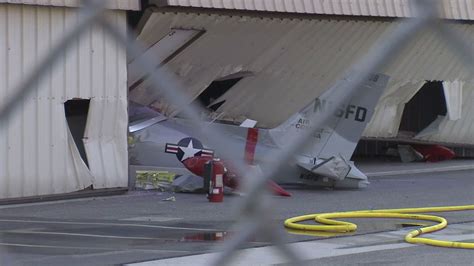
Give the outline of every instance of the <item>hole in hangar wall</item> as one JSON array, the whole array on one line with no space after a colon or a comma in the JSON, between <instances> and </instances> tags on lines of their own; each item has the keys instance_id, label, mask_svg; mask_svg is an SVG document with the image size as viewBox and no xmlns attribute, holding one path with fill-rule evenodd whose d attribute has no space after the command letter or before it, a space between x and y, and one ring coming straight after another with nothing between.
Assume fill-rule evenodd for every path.
<instances>
[{"instance_id":1,"label":"hole in hangar wall","mask_svg":"<svg viewBox=\"0 0 474 266\"><path fill-rule=\"evenodd\" d=\"M86 153L85 148L83 141L87 120L88 116L90 103L90 99L72 99L74 100L69 100L64 103L65 112L67 123L74 140L76 146L84 163L89 167Z\"/></svg>"},{"instance_id":2,"label":"hole in hangar wall","mask_svg":"<svg viewBox=\"0 0 474 266\"><path fill-rule=\"evenodd\" d=\"M447 109L442 81L427 81L423 87L415 94L405 106L402 117L399 129L399 135L404 132L408 132L410 135L418 133L428 126L440 116L445 116L447 113Z\"/></svg>"},{"instance_id":3,"label":"hole in hangar wall","mask_svg":"<svg viewBox=\"0 0 474 266\"><path fill-rule=\"evenodd\" d=\"M206 107L209 111L214 112L218 110L227 100L220 99L223 95L231 89L239 82L244 78L255 75L249 71L241 71L217 79L212 82L206 89L201 92L194 102Z\"/></svg>"},{"instance_id":4,"label":"hole in hangar wall","mask_svg":"<svg viewBox=\"0 0 474 266\"><path fill-rule=\"evenodd\" d=\"M196 100L199 103L203 106L207 107L211 111L216 111L226 100L222 100L218 102L215 101L222 96L239 82L244 77L235 77L237 78L223 79L215 80L200 94Z\"/></svg>"}]
</instances>

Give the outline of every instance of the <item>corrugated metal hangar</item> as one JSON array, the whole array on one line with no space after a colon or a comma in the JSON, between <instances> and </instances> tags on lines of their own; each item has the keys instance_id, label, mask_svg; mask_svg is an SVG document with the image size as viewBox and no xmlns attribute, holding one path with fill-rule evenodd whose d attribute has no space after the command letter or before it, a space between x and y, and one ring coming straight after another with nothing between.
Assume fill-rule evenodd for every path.
<instances>
[{"instance_id":1,"label":"corrugated metal hangar","mask_svg":"<svg viewBox=\"0 0 474 266\"><path fill-rule=\"evenodd\" d=\"M395 17L410 17L413 13L406 0L383 1L375 0L337 0L333 1L301 0L286 1L272 0L149 0L107 0L107 12L119 29L126 32L128 11L137 11L143 3L148 6L137 26L138 39L147 46L146 56L155 60L157 67L165 65L182 81L191 99L205 104L213 117L236 122L249 118L257 120L260 127L274 127L326 90L350 67L369 52L371 46L401 23ZM125 50L99 27L92 27L64 56L37 87L37 91L25 101L6 126L0 127L0 199L67 193L84 189L128 187L127 129L127 99L172 114L179 113L180 107L169 105L134 66L134 58L128 58ZM388 139L400 138L445 143L461 146L474 145L474 88L471 75L448 45L433 32L428 30L419 34L394 61L378 71L391 76L389 87L379 103L375 115L364 134L367 138ZM0 0L0 104L4 104L20 81L29 75L33 67L78 20L79 0ZM472 0L444 0L439 2L450 27L463 35L467 42L474 43L474 10Z\"/></svg>"},{"instance_id":2,"label":"corrugated metal hangar","mask_svg":"<svg viewBox=\"0 0 474 266\"><path fill-rule=\"evenodd\" d=\"M64 57L37 86L36 92L25 101L6 126L0 127L0 199L64 193L80 190L88 187L101 188L126 187L128 183L127 132L127 69L126 52L119 44L107 37L101 28L93 27L66 54L62 53ZM68 8L77 6L80 1L10 1L0 0L0 104L4 104L20 81L28 76L32 69L63 35L65 31L78 23L78 8ZM118 29L126 31L126 9L139 9L139 1L108 1L108 12Z\"/></svg>"},{"instance_id":3,"label":"corrugated metal hangar","mask_svg":"<svg viewBox=\"0 0 474 266\"><path fill-rule=\"evenodd\" d=\"M373 44L403 22L391 17L409 17L413 13L406 1L289 1L152 1L160 7L148 10L148 15L142 19L139 37L161 61L156 63L166 65L182 80L192 99L199 99L210 107L215 114L229 120L238 121L249 118L259 121L259 127L274 127L327 89L359 59L366 55ZM375 115L364 134L368 138L404 138L461 145L474 143L474 107L470 104L474 99L472 77L451 48L433 31L427 30L418 34L394 60L379 71L391 76L389 87L378 104ZM449 19L449 27L461 33L466 40L472 43L474 36L474 26L471 22L473 10L471 1L440 1L444 16ZM131 72L129 80L131 99L139 103L152 106L169 114L180 108L164 102L146 80L140 79L140 74ZM225 88L209 97L209 90L218 86Z\"/></svg>"}]
</instances>

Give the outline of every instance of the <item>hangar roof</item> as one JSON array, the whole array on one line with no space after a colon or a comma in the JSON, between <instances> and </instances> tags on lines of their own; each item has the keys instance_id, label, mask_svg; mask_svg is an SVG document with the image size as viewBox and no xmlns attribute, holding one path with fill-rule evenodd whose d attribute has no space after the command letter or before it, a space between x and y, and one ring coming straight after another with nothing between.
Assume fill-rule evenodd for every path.
<instances>
[{"instance_id":1,"label":"hangar roof","mask_svg":"<svg viewBox=\"0 0 474 266\"><path fill-rule=\"evenodd\" d=\"M216 101L226 100L224 104L218 108L218 112L225 113L226 118L238 120L242 117L258 120L261 127L272 127L277 125L332 85L352 65L359 59L367 54L374 42L390 32L403 21L372 19L356 19L348 21L339 17L297 18L273 18L269 16L254 16L250 15L238 16L200 12L169 12L159 9L150 16L139 37L148 48L169 34L171 29L202 29L204 33L164 63L170 70L178 75L191 99L198 97L211 82L236 73L249 72L254 74L245 77ZM419 88L420 84L428 80L461 81L465 82L466 96L471 95L472 85L472 77L453 52L435 32L427 30L417 34L414 40L396 57L395 61L385 66L380 72L388 74L392 79L375 116L365 135L369 137L388 137L397 133L398 127L392 128L396 123L386 116L397 113L396 107L403 104ZM145 82L130 92L131 99L143 104L157 107L169 114L178 108L164 105L155 106L154 102L160 104L160 95ZM468 127L474 128L474 116L466 116L456 121L449 121L450 126L443 127L443 132L439 139L452 138L470 131ZM449 27L459 32L468 41L472 41L474 34L474 27L467 23L448 22ZM463 114L474 111L468 103L473 99L473 95L464 99ZM469 137L468 143L474 143L473 137ZM393 105L395 109L385 108Z\"/></svg>"},{"instance_id":2,"label":"hangar roof","mask_svg":"<svg viewBox=\"0 0 474 266\"><path fill-rule=\"evenodd\" d=\"M79 7L81 0L0 0L0 4L3 3L15 4L34 5L47 6L68 7ZM122 10L140 10L140 0L104 0L108 3L106 5L108 9Z\"/></svg>"},{"instance_id":3,"label":"hangar roof","mask_svg":"<svg viewBox=\"0 0 474 266\"><path fill-rule=\"evenodd\" d=\"M180 0L151 0L151 2L161 6L167 5L172 6L193 7L227 9L258 11L314 14L337 15L367 16L390 17L409 17L413 16L413 10L410 6L410 0L392 0L388 1L378 0L333 0L329 1L321 0L290 0L288 1L276 0ZM440 8L444 17L449 19L470 20L474 20L474 2L471 0L440 0Z\"/></svg>"}]
</instances>

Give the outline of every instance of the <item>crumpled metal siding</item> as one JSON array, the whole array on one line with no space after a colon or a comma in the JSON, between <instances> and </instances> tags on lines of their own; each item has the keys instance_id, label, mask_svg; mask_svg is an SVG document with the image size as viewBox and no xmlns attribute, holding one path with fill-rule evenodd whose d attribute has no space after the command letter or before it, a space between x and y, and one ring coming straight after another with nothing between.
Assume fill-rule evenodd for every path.
<instances>
[{"instance_id":1,"label":"crumpled metal siding","mask_svg":"<svg viewBox=\"0 0 474 266\"><path fill-rule=\"evenodd\" d=\"M228 119L242 120L245 116L259 121L259 126L268 127L276 126L331 86L354 63L365 55L375 41L391 31L400 21L350 20L323 18L276 18L248 16L230 16L214 14L184 13L167 13L163 11L154 13L146 24L138 38L150 46L167 34L171 28L204 29L205 33L172 60L166 64L183 83L191 98L197 97L213 80L240 71L251 71L255 75L245 78L219 99L227 101L217 111L225 113ZM425 30L397 56L395 61L379 70L391 77L389 88L382 97L381 103L403 104L405 98L417 91L416 85L428 80L464 81L471 82L472 77L444 41L439 39L432 31ZM365 137L392 137L397 126L397 115L401 116L401 112L393 116L392 111L379 104L374 120L369 124ZM453 24L449 27L460 32L470 43L474 38L474 26L467 24ZM137 88L131 95L147 95L147 104L160 99L154 89L145 86ZM446 138L458 142L474 143L474 139L467 137L460 139L454 136L446 136ZM168 114L181 107L157 104ZM474 130L465 124L460 131L453 133L467 135ZM397 90L398 86L413 84L409 90Z\"/></svg>"},{"instance_id":2,"label":"crumpled metal siding","mask_svg":"<svg viewBox=\"0 0 474 266\"><path fill-rule=\"evenodd\" d=\"M167 0L168 5L173 6L194 7L228 9L277 12L315 14L338 15L365 16L394 17L412 17L414 13L410 5L411 0L311 0L215 0ZM443 18L454 19L470 20L474 19L474 2L471 0L439 0L440 8Z\"/></svg>"},{"instance_id":3,"label":"crumpled metal siding","mask_svg":"<svg viewBox=\"0 0 474 266\"><path fill-rule=\"evenodd\" d=\"M0 198L9 198L61 193L76 191L92 185L96 187L126 187L128 175L127 170L127 116L126 53L118 43L110 40L100 28L94 27L81 38L37 86L37 91L30 95L6 125L0 125ZM0 104L4 104L7 98L20 82L63 35L64 31L77 24L77 9L11 5L0 4ZM64 102L74 98L92 99L89 113L88 130L88 142L98 145L88 150L89 170L82 160L70 134L65 116ZM126 26L126 15L124 11L108 11L117 26L124 30Z\"/></svg>"},{"instance_id":4,"label":"crumpled metal siding","mask_svg":"<svg viewBox=\"0 0 474 266\"><path fill-rule=\"evenodd\" d=\"M45 6L68 7L77 7L81 6L81 0L0 0L0 4L2 3L19 4L30 5ZM106 6L108 9L125 10L140 10L140 0L106 0Z\"/></svg>"},{"instance_id":5,"label":"crumpled metal siding","mask_svg":"<svg viewBox=\"0 0 474 266\"><path fill-rule=\"evenodd\" d=\"M463 101L461 118L458 120L449 120L447 116L441 123L438 132L432 135L424 137L418 138L422 140L445 142L460 143L465 143L474 144L474 105L472 104L474 101L474 83L470 82L465 84L463 88Z\"/></svg>"}]
</instances>

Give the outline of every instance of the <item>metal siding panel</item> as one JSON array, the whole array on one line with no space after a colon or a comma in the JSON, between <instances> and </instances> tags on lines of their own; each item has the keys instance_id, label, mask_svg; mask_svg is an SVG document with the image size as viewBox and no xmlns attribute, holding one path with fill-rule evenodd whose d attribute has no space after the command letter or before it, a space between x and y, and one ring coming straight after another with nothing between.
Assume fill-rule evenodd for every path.
<instances>
[{"instance_id":1,"label":"metal siding panel","mask_svg":"<svg viewBox=\"0 0 474 266\"><path fill-rule=\"evenodd\" d=\"M44 6L67 7L77 7L81 6L81 0L0 0L0 4L5 3L16 4L33 5ZM107 0L106 6L110 9L125 10L140 10L140 0Z\"/></svg>"},{"instance_id":2,"label":"metal siding panel","mask_svg":"<svg viewBox=\"0 0 474 266\"><path fill-rule=\"evenodd\" d=\"M67 152L67 143L65 127L66 127L64 107L61 100L61 96L64 95L64 79L65 75L64 66L64 53L60 53L57 55L62 57L56 65L57 66L52 67L49 100L51 120L51 130L50 134L51 144L51 156L52 174L51 178L52 188L52 193L59 193L63 190L65 166L62 160ZM64 9L50 12L50 34L51 38L50 45L52 45L60 40L65 32L64 27Z\"/></svg>"},{"instance_id":3,"label":"metal siding panel","mask_svg":"<svg viewBox=\"0 0 474 266\"><path fill-rule=\"evenodd\" d=\"M85 143L87 153L90 159L90 167L95 179L94 184L94 188L119 187L127 186L127 178L123 178L124 171L126 174L126 164L117 161L112 159L126 159L126 156L122 156L121 153L126 152L126 140L122 136L126 136L125 132L126 128L127 114L123 107L126 101L101 101L94 98L91 102L90 114L90 118L87 123L86 135L87 139ZM104 123L109 128L117 128L120 132L124 132L120 137L114 137L115 133L108 133L104 131L104 128L96 126L99 123ZM113 117L117 117L116 121L112 121ZM117 127L117 120L120 123ZM99 115L102 112L103 116Z\"/></svg>"},{"instance_id":4,"label":"metal siding panel","mask_svg":"<svg viewBox=\"0 0 474 266\"><path fill-rule=\"evenodd\" d=\"M8 36L9 28L9 11L8 7L4 6L3 9L0 5L0 15L1 13L0 19L4 19L0 25L0 65L2 61L6 63L2 66L0 66L0 80L1 87L0 92L0 103L4 104L4 103L7 98L9 85L9 73L7 64L9 63L9 40ZM0 151L0 167L1 165L0 173L4 176L9 176L9 144L8 133L9 129L1 126L0 131L1 143L3 144L0 146L5 148ZM10 179L3 178L0 182L1 186L1 190L3 195L8 195L9 191L9 187Z\"/></svg>"},{"instance_id":5,"label":"metal siding panel","mask_svg":"<svg viewBox=\"0 0 474 266\"><path fill-rule=\"evenodd\" d=\"M0 5L0 104L4 104L6 98L8 85L8 65L8 40L7 36L8 28L8 11L6 5ZM1 178L8 176L8 169L7 171L8 163L8 148L2 148L0 151L0 195L7 195L8 191L8 185L9 179L5 178ZM7 135L8 129L5 127L0 127L0 147L4 147L8 147L8 142Z\"/></svg>"},{"instance_id":6,"label":"metal siding panel","mask_svg":"<svg viewBox=\"0 0 474 266\"><path fill-rule=\"evenodd\" d=\"M90 114L87 123L85 136L87 140L85 144L88 156L90 156L90 165L91 171L95 179L94 184L94 188L101 188L127 186L127 139L126 137L128 116L126 110L127 103L126 96L126 81L127 81L125 52L117 42L112 40L105 34L101 28L94 28L93 33L92 47L94 52L104 56L100 59L105 61L105 64L98 64L93 62L93 65L101 66L92 72L95 80L94 85L94 97L91 101ZM125 28L125 21L123 16L116 16L116 22ZM122 63L118 68L116 64L120 61Z\"/></svg>"},{"instance_id":7,"label":"metal siding panel","mask_svg":"<svg viewBox=\"0 0 474 266\"><path fill-rule=\"evenodd\" d=\"M472 1L466 1L466 10L468 14L467 16L470 18L473 18L474 16L474 2Z\"/></svg>"},{"instance_id":8,"label":"metal siding panel","mask_svg":"<svg viewBox=\"0 0 474 266\"><path fill-rule=\"evenodd\" d=\"M105 146L106 151L96 157L107 163L93 174L107 181L97 187L105 187L110 184L114 187L127 185L127 116L126 55L125 50L116 43L105 38L102 30L94 30L85 34L38 84L38 90L28 98L8 124L0 129L0 198L9 198L71 192L90 186L93 178L90 172L81 160L75 145L69 136L63 103L70 98L89 98L100 99L107 107L99 106L96 123L99 136L105 134L105 138L97 138L98 146ZM77 11L72 9L11 5L0 5L0 103L3 104L7 94L11 93L21 79L28 75L32 68L51 48L54 43L62 37L65 30L76 25ZM126 14L122 11L108 11L115 19L116 25L126 31ZM100 142L107 141L107 145ZM111 173L105 176L104 172Z\"/></svg>"},{"instance_id":9,"label":"metal siding panel","mask_svg":"<svg viewBox=\"0 0 474 266\"><path fill-rule=\"evenodd\" d=\"M447 110L447 117L451 120L456 120L460 119L462 114L463 98L462 92L463 92L463 82L448 82L444 81L443 84L443 89L445 97L446 104Z\"/></svg>"},{"instance_id":10,"label":"metal siding panel","mask_svg":"<svg viewBox=\"0 0 474 266\"><path fill-rule=\"evenodd\" d=\"M105 51L104 47L105 43L103 28L99 25L94 25L91 30L90 35L90 42L89 61L86 65L90 71L90 91L89 97L93 95L95 97L100 100L104 100L107 94L107 87L105 84L107 78L105 75Z\"/></svg>"},{"instance_id":11,"label":"metal siding panel","mask_svg":"<svg viewBox=\"0 0 474 266\"><path fill-rule=\"evenodd\" d=\"M99 143L101 136L100 132L101 130L101 125L103 118L103 111L101 107L99 99L93 98L90 103L89 114L87 122L86 129L84 135L84 143L87 155L90 162L89 165L90 170L94 177L94 184L100 187L104 187L103 181L105 178L105 172L102 155L101 154L101 147Z\"/></svg>"},{"instance_id":12,"label":"metal siding panel","mask_svg":"<svg viewBox=\"0 0 474 266\"><path fill-rule=\"evenodd\" d=\"M26 181L23 185L23 195L35 195L38 187L38 179L36 178L38 166L37 155L39 152L36 144L38 140L36 134L32 134L29 132L36 132L38 125L36 118L37 105L38 105L36 93L33 93L25 102L23 114L23 124L24 126L22 134L23 144L24 142L23 151L24 155L22 159L23 162L28 162L27 167L23 166L24 170L23 175ZM34 25L36 21L36 10L31 8L25 8L23 11L22 24L26 26L22 30L23 41L22 45L23 53L24 54L22 63L23 69L22 75L29 72L36 63L36 48L37 35L34 28L26 25Z\"/></svg>"},{"instance_id":13,"label":"metal siding panel","mask_svg":"<svg viewBox=\"0 0 474 266\"><path fill-rule=\"evenodd\" d=\"M454 121L450 120L446 120L441 123L439 133L428 137L420 138L425 140L446 142L465 143L474 144L474 114L473 116L474 110L472 103L474 100L474 83L467 83L463 90L463 98L462 115L461 119Z\"/></svg>"},{"instance_id":14,"label":"metal siding panel","mask_svg":"<svg viewBox=\"0 0 474 266\"><path fill-rule=\"evenodd\" d=\"M65 55L65 75L64 94L61 100L64 102L75 97L81 96L79 84L80 82L79 65L80 59L79 50L79 43L77 40L71 47L69 52ZM65 27L70 28L74 27L77 23L77 12L71 9L65 9Z\"/></svg>"},{"instance_id":15,"label":"metal siding panel","mask_svg":"<svg viewBox=\"0 0 474 266\"><path fill-rule=\"evenodd\" d=\"M115 121L116 121L114 133L114 139L116 143L114 147L114 154L113 161L116 165L118 175L120 178L115 185L122 187L128 186L128 164L129 160L128 155L128 97L127 74L127 54L125 48L121 45L115 43L115 48L117 63L114 65L116 73L116 82L115 80L116 88L116 107L115 114L116 116ZM127 27L127 22L125 16L120 16L116 16L118 26L126 33Z\"/></svg>"},{"instance_id":16,"label":"metal siding panel","mask_svg":"<svg viewBox=\"0 0 474 266\"><path fill-rule=\"evenodd\" d=\"M127 72L127 51L125 47L119 43L115 42L113 46L116 52L115 57L117 58L117 62L114 66L116 71L116 81L117 87L116 85L117 92L116 90L117 95L121 101L125 101L125 105L127 106L128 98ZM117 12L115 15L115 25L119 28L117 29L122 29L122 33L126 35L128 27L127 21L126 14ZM128 114L127 116L127 124L124 132L128 132ZM126 133L123 137L127 139ZM128 156L127 161L128 163Z\"/></svg>"},{"instance_id":17,"label":"metal siding panel","mask_svg":"<svg viewBox=\"0 0 474 266\"><path fill-rule=\"evenodd\" d=\"M79 40L79 47L78 51L79 55L78 58L79 62L78 67L79 68L78 75L78 80L79 94L75 96L79 98L87 99L91 98L92 86L92 76L93 66L91 58L92 51L91 48L91 29L85 32L83 36Z\"/></svg>"},{"instance_id":18,"label":"metal siding panel","mask_svg":"<svg viewBox=\"0 0 474 266\"><path fill-rule=\"evenodd\" d=\"M413 11L408 0L333 0L329 1L321 0L228 0L194 0L190 1L180 0L168 0L168 5L173 6L194 7L243 10L251 10L275 12L300 13L335 15L368 16L393 17L412 17ZM472 0L441 0L440 4L442 16L449 19L474 20L474 10ZM161 0L152 0L153 3Z\"/></svg>"},{"instance_id":19,"label":"metal siding panel","mask_svg":"<svg viewBox=\"0 0 474 266\"><path fill-rule=\"evenodd\" d=\"M8 13L7 32L6 37L8 41L7 58L9 65L7 69L7 86L17 83L21 78L21 72L22 50L21 45L16 45L22 43L21 28L22 28L21 17L21 10L17 9L7 8ZM23 180L21 163L22 155L21 136L17 133L21 132L21 118L22 114L21 111L9 119L9 125L6 138L7 138L7 176L15 176L20 177L10 181L7 187L9 192L12 191L17 191L22 192L22 185ZM7 97L12 96L12 90L7 89Z\"/></svg>"},{"instance_id":20,"label":"metal siding panel","mask_svg":"<svg viewBox=\"0 0 474 266\"><path fill-rule=\"evenodd\" d=\"M275 126L334 83L345 70L368 52L377 39L391 32L400 22L361 20L345 20L325 18L303 19L259 18L251 16L236 16L215 15L203 16L197 13L159 13L153 14L139 37L146 45L150 45L163 36L172 28L203 28L207 32L167 64L171 71L178 74L190 96L195 97L215 79L237 71L253 71L255 75L244 79L222 97L226 101L218 111L226 113L228 119L240 120L244 116L258 120L260 126L269 127ZM436 34L430 31L424 31L419 33L413 42L409 43L393 62L387 64L380 71L392 76L390 86L422 83L427 80L460 80L471 82L469 71L465 69L457 57ZM385 108L378 107L378 114L374 115L375 122L370 124L366 136L389 137L398 132L398 121L387 127L387 118L399 119L402 109L397 99L410 98L414 90L408 87L383 94L395 107ZM448 26L458 31L471 43L474 36L474 26L452 23ZM443 133L449 140L458 141L458 136L467 132L473 134L472 129L461 127L458 132ZM161 99L157 98L150 99L153 91L144 88L136 93L141 94L150 102ZM168 105L153 105L157 107L165 107L164 111L173 111ZM468 137L462 137L463 141L473 142ZM277 110L271 106L285 106Z\"/></svg>"},{"instance_id":21,"label":"metal siding panel","mask_svg":"<svg viewBox=\"0 0 474 266\"><path fill-rule=\"evenodd\" d=\"M148 58L156 67L176 52L200 33L200 31L196 30L188 30L174 29L169 32L169 34L163 38L158 42L154 44L143 53L139 58ZM128 66L128 84L131 86L138 81L144 78L143 74L137 62L140 60L136 59L131 60Z\"/></svg>"},{"instance_id":22,"label":"metal siding panel","mask_svg":"<svg viewBox=\"0 0 474 266\"><path fill-rule=\"evenodd\" d=\"M127 72L127 66L126 49L121 45L114 41L115 42L110 41L107 50L113 51L115 53L110 55L110 60L115 62L106 65L111 68L111 73L114 73L113 78L110 82L115 85L112 89L115 93L114 100L115 109L113 118L116 122L113 128L112 136L115 141L115 145L113 148L113 160L108 161L114 164L115 176L126 177L119 180L113 176L112 176L116 181L113 185L120 187L124 187L128 185L128 112L127 113L128 99ZM116 24L125 34L127 30L127 21L125 17L116 13L115 18Z\"/></svg>"},{"instance_id":23,"label":"metal siding panel","mask_svg":"<svg viewBox=\"0 0 474 266\"><path fill-rule=\"evenodd\" d=\"M38 85L38 108L37 112L38 130L38 155L38 191L47 191L52 194L53 188L52 151L52 139L51 141L52 133L51 106L52 102L50 101L51 87L51 71L48 65L49 70ZM50 27L51 11L48 7L47 9L37 9L37 20L36 25L38 33L36 56L39 61L43 54L48 52L51 46L50 40L51 36ZM26 9L31 7L22 7Z\"/></svg>"}]
</instances>

